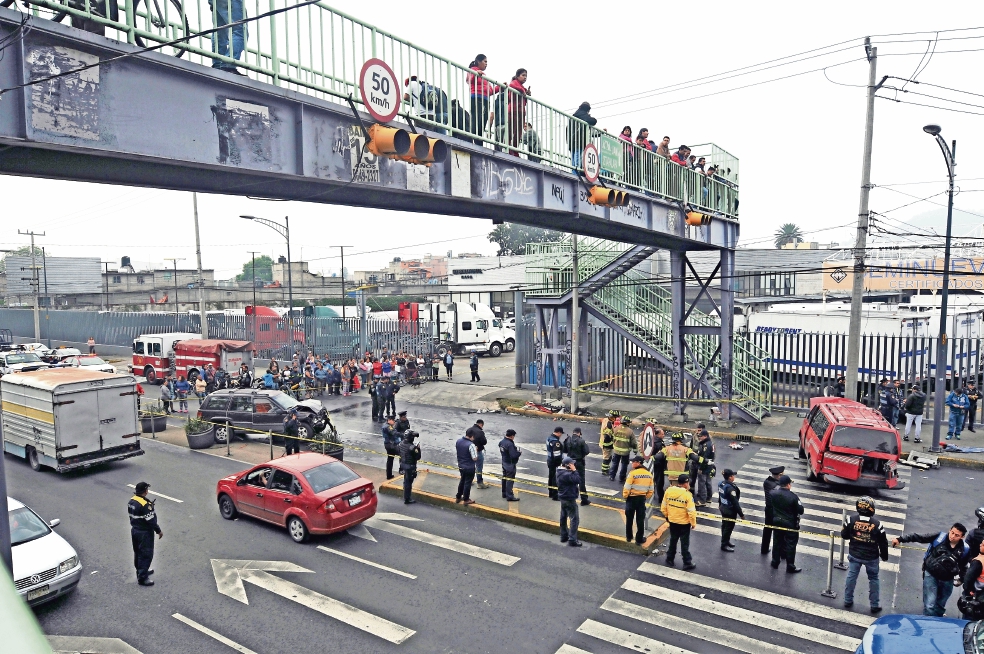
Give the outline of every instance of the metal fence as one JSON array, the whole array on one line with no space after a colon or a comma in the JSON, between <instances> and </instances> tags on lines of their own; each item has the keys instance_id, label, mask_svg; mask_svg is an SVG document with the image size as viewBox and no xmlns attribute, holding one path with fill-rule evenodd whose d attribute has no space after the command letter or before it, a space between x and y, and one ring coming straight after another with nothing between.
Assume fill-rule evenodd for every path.
<instances>
[{"instance_id":1,"label":"metal fence","mask_svg":"<svg viewBox=\"0 0 984 654\"><path fill-rule=\"evenodd\" d=\"M600 151L602 176L605 180L657 196L685 201L694 207L736 218L738 207L738 159L712 143L694 147L694 151L721 168L713 178L674 163L636 144L636 134L624 141L527 95L525 91L442 57L319 2L311 4L281 0L142 0L1 0L0 4L23 3L39 18L66 19L130 44L150 46L182 39L181 43L165 46L161 51L205 65L244 69L249 77L347 106L349 98L361 104L358 82L363 63L374 56L387 62L405 87L396 95L413 94L402 102L401 114L438 131L556 168L579 169L581 152L589 141ZM198 34L240 19L263 16L256 20L207 35ZM522 186L522 175L505 181ZM530 71L533 82L546 71Z\"/></svg>"}]
</instances>

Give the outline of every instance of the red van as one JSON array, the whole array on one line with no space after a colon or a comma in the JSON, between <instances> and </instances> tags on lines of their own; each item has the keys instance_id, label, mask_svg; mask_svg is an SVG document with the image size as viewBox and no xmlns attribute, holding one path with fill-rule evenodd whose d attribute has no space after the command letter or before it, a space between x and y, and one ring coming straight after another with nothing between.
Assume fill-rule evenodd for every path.
<instances>
[{"instance_id":1,"label":"red van","mask_svg":"<svg viewBox=\"0 0 984 654\"><path fill-rule=\"evenodd\" d=\"M799 432L799 457L807 459L808 479L867 488L902 489L906 484L899 479L897 468L901 445L898 431L885 420L879 412L860 403L843 398L817 397L811 399L811 409Z\"/></svg>"}]
</instances>

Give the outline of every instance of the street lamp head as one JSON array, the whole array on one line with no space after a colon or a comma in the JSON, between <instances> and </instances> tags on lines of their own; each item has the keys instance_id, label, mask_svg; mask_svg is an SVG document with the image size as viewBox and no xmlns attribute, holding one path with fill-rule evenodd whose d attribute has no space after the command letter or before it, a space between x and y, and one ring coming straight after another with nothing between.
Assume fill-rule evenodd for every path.
<instances>
[{"instance_id":1,"label":"street lamp head","mask_svg":"<svg viewBox=\"0 0 984 654\"><path fill-rule=\"evenodd\" d=\"M933 124L923 126L923 131L935 137L939 135L942 130L941 126Z\"/></svg>"},{"instance_id":2,"label":"street lamp head","mask_svg":"<svg viewBox=\"0 0 984 654\"><path fill-rule=\"evenodd\" d=\"M239 217L245 219L250 220L254 220L255 218L254 216L248 215L242 215Z\"/></svg>"}]
</instances>

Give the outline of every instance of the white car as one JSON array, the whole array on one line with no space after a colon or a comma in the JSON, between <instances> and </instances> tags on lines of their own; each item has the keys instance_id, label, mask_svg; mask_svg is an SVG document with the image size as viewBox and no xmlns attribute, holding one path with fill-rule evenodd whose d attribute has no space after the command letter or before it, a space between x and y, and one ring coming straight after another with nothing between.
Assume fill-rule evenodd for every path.
<instances>
[{"instance_id":1,"label":"white car","mask_svg":"<svg viewBox=\"0 0 984 654\"><path fill-rule=\"evenodd\" d=\"M117 371L115 367L96 355L79 355L77 356L70 356L65 358L60 362L59 367L81 367L86 369L115 374Z\"/></svg>"},{"instance_id":2,"label":"white car","mask_svg":"<svg viewBox=\"0 0 984 654\"><path fill-rule=\"evenodd\" d=\"M82 567L79 558L73 547L52 529L61 523L57 519L47 522L22 503L8 496L8 512L11 536L14 580L17 591L32 606L52 600L73 590L81 579Z\"/></svg>"},{"instance_id":3,"label":"white car","mask_svg":"<svg viewBox=\"0 0 984 654\"><path fill-rule=\"evenodd\" d=\"M9 351L0 351L0 375L18 372L27 372L40 369L45 369L49 367L36 353L18 350L13 350Z\"/></svg>"}]
</instances>

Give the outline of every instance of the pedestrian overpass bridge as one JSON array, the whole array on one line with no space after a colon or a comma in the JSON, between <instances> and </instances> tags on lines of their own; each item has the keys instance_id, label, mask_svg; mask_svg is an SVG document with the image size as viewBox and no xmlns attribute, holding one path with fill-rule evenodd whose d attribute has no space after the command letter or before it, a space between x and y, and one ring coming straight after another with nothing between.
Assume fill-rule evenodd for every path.
<instances>
[{"instance_id":1,"label":"pedestrian overpass bridge","mask_svg":"<svg viewBox=\"0 0 984 654\"><path fill-rule=\"evenodd\" d=\"M470 100L469 69L319 3L246 0L247 27L244 57L236 60L214 54L212 39L239 28L216 30L216 12L205 0L66 0L63 4L50 0L0 0L0 17L0 173L459 216L519 223L677 253L682 274L687 250L720 250L720 279L730 280L738 235L738 160L714 144L693 147L722 173L711 179L595 129L537 99L509 92L509 119L493 130ZM421 108L404 101L390 125L445 141L450 156L428 165L373 154L367 146L373 121L360 95L359 78L364 62L377 57L391 66L398 84L413 77L435 87L435 104ZM731 311L720 311L715 324L691 325L702 334L719 339L724 381L712 396L726 399L730 393ZM589 183L579 167L581 148L592 143L601 157L598 182ZM693 312L684 307L674 319L677 356L686 357L685 331ZM591 202L593 185L617 189L625 199L608 205ZM215 62L238 66L243 75L212 68ZM536 137L519 134L528 122ZM729 280L721 292L730 299ZM73 21L87 31L57 21Z\"/></svg>"}]
</instances>

